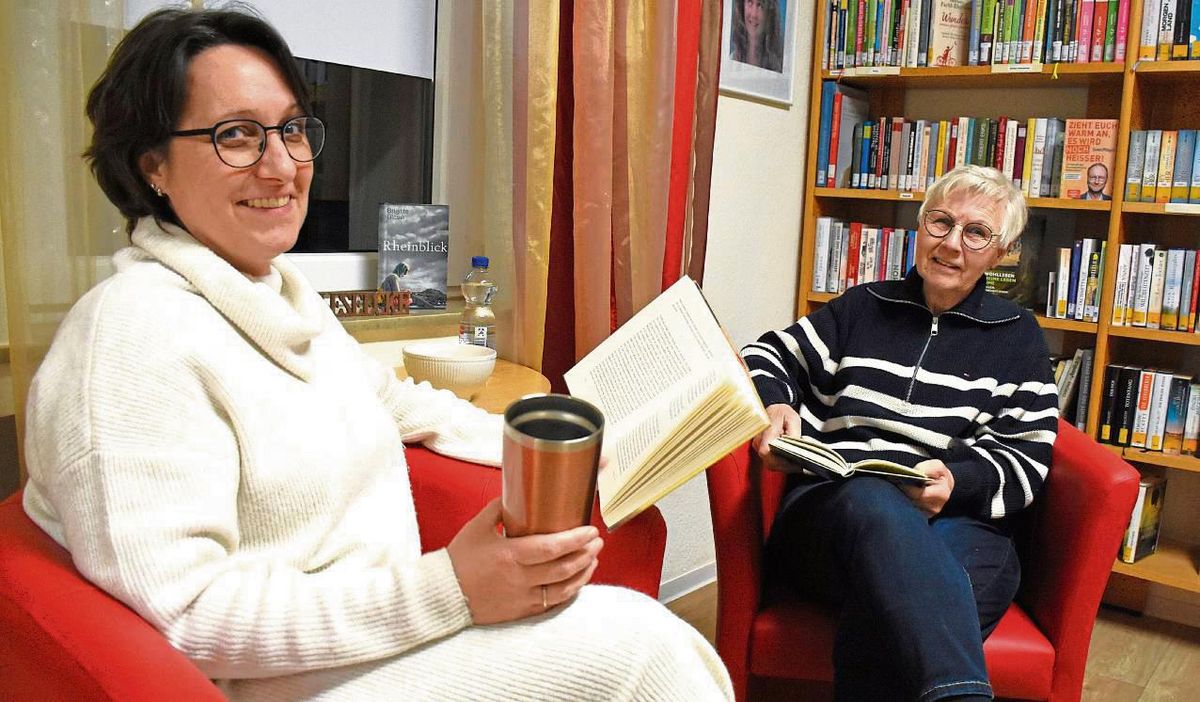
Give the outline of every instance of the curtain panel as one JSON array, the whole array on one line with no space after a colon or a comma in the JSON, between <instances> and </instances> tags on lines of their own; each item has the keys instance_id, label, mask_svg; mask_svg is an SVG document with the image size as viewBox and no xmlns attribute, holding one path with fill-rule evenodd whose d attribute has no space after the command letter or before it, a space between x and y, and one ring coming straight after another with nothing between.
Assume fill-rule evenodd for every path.
<instances>
[{"instance_id":1,"label":"curtain panel","mask_svg":"<svg viewBox=\"0 0 1200 702\"><path fill-rule=\"evenodd\" d=\"M484 6L484 103L492 113L486 121L487 247L501 262L511 252L506 271L510 305L502 318L512 325L507 345L501 336L501 354L542 371L562 391L561 374L683 273L702 278L719 66L720 9L700 0L560 3L549 0L491 1Z\"/></svg>"},{"instance_id":2,"label":"curtain panel","mask_svg":"<svg viewBox=\"0 0 1200 702\"><path fill-rule=\"evenodd\" d=\"M33 0L10 0L0 5L0 62L9 69L0 72L0 236L3 253L3 293L7 306L7 327L18 434L22 438L24 406L30 382L67 310L82 294L110 273L110 254L127 243L124 221L104 196L80 157L90 138L90 126L84 113L86 94L106 64L108 56L122 35L125 4L122 0L65 0L49 3Z\"/></svg>"}]
</instances>

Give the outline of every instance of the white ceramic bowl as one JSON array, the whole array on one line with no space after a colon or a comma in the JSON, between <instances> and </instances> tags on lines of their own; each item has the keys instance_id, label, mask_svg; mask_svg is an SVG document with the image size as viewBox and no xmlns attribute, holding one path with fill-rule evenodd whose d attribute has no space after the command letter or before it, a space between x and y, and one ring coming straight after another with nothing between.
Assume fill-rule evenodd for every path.
<instances>
[{"instance_id":1,"label":"white ceramic bowl","mask_svg":"<svg viewBox=\"0 0 1200 702\"><path fill-rule=\"evenodd\" d=\"M428 381L434 387L450 390L463 399L470 399L483 388L495 365L496 351L487 347L441 341L413 343L404 347L403 354L405 369L414 382Z\"/></svg>"}]
</instances>

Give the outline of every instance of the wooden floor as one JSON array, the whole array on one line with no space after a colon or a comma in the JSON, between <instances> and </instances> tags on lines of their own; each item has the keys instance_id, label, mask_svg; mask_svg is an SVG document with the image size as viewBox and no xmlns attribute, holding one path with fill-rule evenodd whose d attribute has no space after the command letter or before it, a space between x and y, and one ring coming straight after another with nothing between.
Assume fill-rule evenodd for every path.
<instances>
[{"instance_id":1,"label":"wooden floor","mask_svg":"<svg viewBox=\"0 0 1200 702\"><path fill-rule=\"evenodd\" d=\"M1084 702L1193 702L1200 699L1200 629L1148 617L1142 617L1102 606L1094 629L1085 677L1083 696ZM675 600L668 607L699 630L711 643L714 638L716 619L716 587L714 583ZM765 690L761 697L783 699L791 695ZM810 690L803 698L813 697Z\"/></svg>"}]
</instances>

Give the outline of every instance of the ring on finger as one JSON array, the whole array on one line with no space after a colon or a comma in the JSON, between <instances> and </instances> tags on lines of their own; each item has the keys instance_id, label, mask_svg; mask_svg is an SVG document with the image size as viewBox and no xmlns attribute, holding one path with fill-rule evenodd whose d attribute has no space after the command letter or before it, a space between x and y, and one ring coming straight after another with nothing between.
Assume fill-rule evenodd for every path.
<instances>
[{"instance_id":1,"label":"ring on finger","mask_svg":"<svg viewBox=\"0 0 1200 702\"><path fill-rule=\"evenodd\" d=\"M546 585L542 585L541 589L542 607L543 611L547 611L548 607L548 594Z\"/></svg>"}]
</instances>

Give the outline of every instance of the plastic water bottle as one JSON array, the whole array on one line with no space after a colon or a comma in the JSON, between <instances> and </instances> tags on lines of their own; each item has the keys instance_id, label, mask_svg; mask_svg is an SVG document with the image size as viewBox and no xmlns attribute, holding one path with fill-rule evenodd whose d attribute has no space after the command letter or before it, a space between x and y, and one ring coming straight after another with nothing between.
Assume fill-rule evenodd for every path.
<instances>
[{"instance_id":1,"label":"plastic water bottle","mask_svg":"<svg viewBox=\"0 0 1200 702\"><path fill-rule=\"evenodd\" d=\"M459 343L485 346L495 349L495 316L490 305L497 288L488 275L489 258L475 255L472 259L472 270L465 276L461 289L466 302L459 326Z\"/></svg>"}]
</instances>

